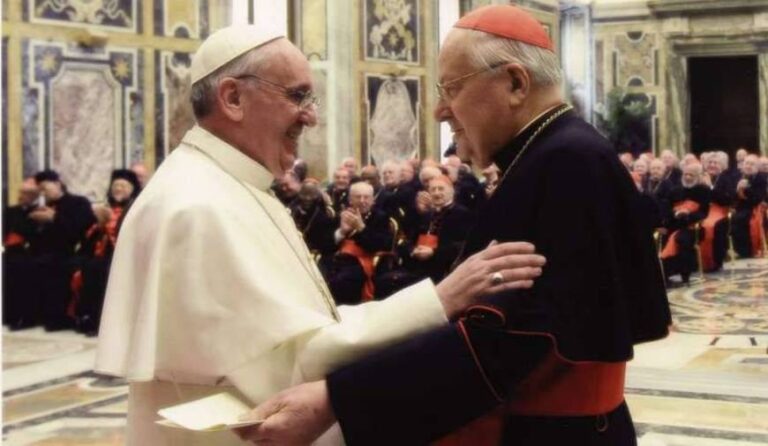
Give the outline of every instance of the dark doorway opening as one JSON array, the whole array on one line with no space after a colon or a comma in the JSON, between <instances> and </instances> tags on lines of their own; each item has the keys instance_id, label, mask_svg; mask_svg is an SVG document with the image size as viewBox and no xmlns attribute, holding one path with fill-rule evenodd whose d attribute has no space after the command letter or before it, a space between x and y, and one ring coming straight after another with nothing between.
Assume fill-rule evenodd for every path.
<instances>
[{"instance_id":1,"label":"dark doorway opening","mask_svg":"<svg viewBox=\"0 0 768 446\"><path fill-rule=\"evenodd\" d=\"M744 147L753 152L759 151L759 110L758 65L756 56L741 56L737 57L689 57L688 62L688 71L690 96L691 150L697 154L705 151L720 150L728 152L731 157L737 148Z\"/></svg>"}]
</instances>

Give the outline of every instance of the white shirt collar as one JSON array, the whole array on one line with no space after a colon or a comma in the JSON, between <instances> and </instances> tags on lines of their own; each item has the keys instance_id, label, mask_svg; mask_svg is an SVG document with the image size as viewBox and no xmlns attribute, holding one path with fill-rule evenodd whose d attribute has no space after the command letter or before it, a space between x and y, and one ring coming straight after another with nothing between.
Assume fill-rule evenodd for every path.
<instances>
[{"instance_id":1,"label":"white shirt collar","mask_svg":"<svg viewBox=\"0 0 768 446\"><path fill-rule=\"evenodd\" d=\"M196 125L185 134L182 142L194 147L208 155L228 172L239 180L251 185L260 190L267 192L275 178L266 168L237 149L202 127Z\"/></svg>"}]
</instances>

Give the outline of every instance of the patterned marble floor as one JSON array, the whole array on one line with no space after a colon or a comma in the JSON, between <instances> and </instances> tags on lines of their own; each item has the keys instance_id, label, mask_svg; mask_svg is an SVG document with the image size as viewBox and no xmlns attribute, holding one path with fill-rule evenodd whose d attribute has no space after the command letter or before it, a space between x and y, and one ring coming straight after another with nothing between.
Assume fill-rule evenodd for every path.
<instances>
[{"instance_id":1,"label":"patterned marble floor","mask_svg":"<svg viewBox=\"0 0 768 446\"><path fill-rule=\"evenodd\" d=\"M626 390L628 403L635 419L640 446L768 446L768 259L736 261L720 273L695 278L690 287L675 287L669 291L674 315L674 331L667 339L636 347L636 356L629 369ZM125 383L119 380L98 376L92 372L96 341L71 332L46 333L40 328L2 334L3 350L3 444L11 446L62 446L77 445L102 446L123 444L127 394Z\"/></svg>"}]
</instances>

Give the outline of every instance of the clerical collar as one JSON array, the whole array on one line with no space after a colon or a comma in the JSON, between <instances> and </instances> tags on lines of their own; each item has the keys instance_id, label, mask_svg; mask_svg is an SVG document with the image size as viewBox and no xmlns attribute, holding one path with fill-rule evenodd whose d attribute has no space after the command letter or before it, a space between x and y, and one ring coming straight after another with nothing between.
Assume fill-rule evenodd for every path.
<instances>
[{"instance_id":1,"label":"clerical collar","mask_svg":"<svg viewBox=\"0 0 768 446\"><path fill-rule=\"evenodd\" d=\"M444 213L444 212L453 207L454 203L454 201L452 201L437 209L436 209L435 213L438 214Z\"/></svg>"},{"instance_id":2,"label":"clerical collar","mask_svg":"<svg viewBox=\"0 0 768 446\"><path fill-rule=\"evenodd\" d=\"M236 178L264 192L268 192L274 179L273 175L263 166L220 138L201 127L196 125L185 134L182 142L191 146L201 151L210 157L225 170Z\"/></svg>"},{"instance_id":3,"label":"clerical collar","mask_svg":"<svg viewBox=\"0 0 768 446\"><path fill-rule=\"evenodd\" d=\"M564 108L569 106L566 104L560 104L549 109L536 117L531 121L506 145L493 157L494 162L503 173L512 162L528 140L536 131L541 124L554 114L559 112Z\"/></svg>"}]
</instances>

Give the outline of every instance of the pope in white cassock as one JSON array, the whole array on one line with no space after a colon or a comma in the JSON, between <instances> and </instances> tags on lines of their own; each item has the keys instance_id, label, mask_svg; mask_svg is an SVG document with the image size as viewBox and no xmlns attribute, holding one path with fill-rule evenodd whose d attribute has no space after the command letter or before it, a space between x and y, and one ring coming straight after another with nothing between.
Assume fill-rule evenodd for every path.
<instances>
[{"instance_id":1,"label":"pope in white cassock","mask_svg":"<svg viewBox=\"0 0 768 446\"><path fill-rule=\"evenodd\" d=\"M544 260L526 243L498 244L469 259L437 286L427 279L382 301L337 308L288 212L269 192L270 183L293 165L302 128L316 123L310 66L301 52L283 37L248 25L223 29L208 37L193 58L191 99L198 123L164 162L126 216L112 265L99 341L96 371L127 378L130 384L127 444L146 446L243 444L234 433L193 433L155 425L158 409L227 390L254 404L293 384L323 378L327 372L368 352L446 323L480 296L510 288L530 286ZM342 444L339 432L331 429L320 442Z\"/></svg>"}]
</instances>

